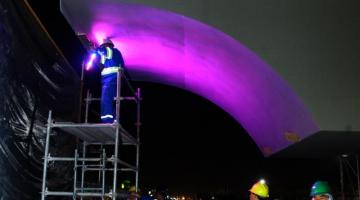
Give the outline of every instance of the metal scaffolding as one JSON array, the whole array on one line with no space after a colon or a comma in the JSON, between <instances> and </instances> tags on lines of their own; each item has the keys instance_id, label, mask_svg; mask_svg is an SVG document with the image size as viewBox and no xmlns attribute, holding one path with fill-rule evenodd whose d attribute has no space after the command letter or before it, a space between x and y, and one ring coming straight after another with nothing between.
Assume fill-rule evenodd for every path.
<instances>
[{"instance_id":1,"label":"metal scaffolding","mask_svg":"<svg viewBox=\"0 0 360 200\"><path fill-rule=\"evenodd\" d=\"M85 197L97 197L103 200L107 197L114 199L123 196L117 190L117 177L118 171L129 171L135 173L135 185L136 191L138 190L139 166L139 160L140 128L141 124L140 119L140 106L141 96L139 87L135 93L126 77L124 78L133 96L127 97L121 97L121 79L123 77L123 71L119 68L117 75L117 95L114 99L116 102L116 120L113 124L93 123L88 123L89 106L92 101L96 101L101 99L91 98L89 92L86 99L85 123L59 122L54 122L52 116L51 110L48 117L46 136L43 171L42 190L41 199L44 200L48 196L68 196L75 200L79 197L81 200ZM47 188L47 172L49 162L73 162L74 166L73 191L52 191ZM61 130L77 137L82 141L82 153L80 157L78 150L75 149L74 157L54 157L49 154L50 138L53 129ZM119 120L120 112L120 102L124 100L131 100L136 102L137 106L136 113L137 113L136 122L136 137L134 137L122 127ZM119 158L119 145L131 145L136 147L136 164L132 165L124 161ZM90 187L85 185L85 176L87 171L93 171L98 172L98 177L101 187ZM98 157L88 157L87 148L92 145L99 146L100 151ZM106 190L106 172L113 173L113 178L112 189ZM106 146L113 146L114 152L111 157L107 157L105 149ZM80 182L78 173L81 169L81 173ZM110 168L108 163L113 163Z\"/></svg>"}]
</instances>

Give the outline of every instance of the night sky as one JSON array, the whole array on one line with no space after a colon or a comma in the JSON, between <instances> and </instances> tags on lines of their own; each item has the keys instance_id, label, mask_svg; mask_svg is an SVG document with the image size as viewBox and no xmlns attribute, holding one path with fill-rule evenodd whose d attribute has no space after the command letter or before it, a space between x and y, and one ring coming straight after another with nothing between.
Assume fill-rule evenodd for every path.
<instances>
[{"instance_id":1,"label":"night sky","mask_svg":"<svg viewBox=\"0 0 360 200\"><path fill-rule=\"evenodd\" d=\"M246 196L248 190L252 184L262 177L268 180L272 193L276 196L287 193L296 192L307 195L312 182L320 178L325 178L330 181L332 185L338 186L338 170L334 160L305 160L285 158L281 159L264 158L254 142L242 127L232 117L215 105L203 98L189 92L173 87L152 83L134 82L135 87L141 87L143 95L141 140L142 140L140 163L140 187L145 188L160 186L166 186L173 193L219 192L228 192ZM40 1L33 0L29 1L51 35L70 62L79 73L81 60L84 56L85 52L70 27L60 13L58 6L58 1ZM99 79L94 75L88 75L85 84L97 93L99 89ZM322 163L327 165L326 169L316 164Z\"/></svg>"}]
</instances>

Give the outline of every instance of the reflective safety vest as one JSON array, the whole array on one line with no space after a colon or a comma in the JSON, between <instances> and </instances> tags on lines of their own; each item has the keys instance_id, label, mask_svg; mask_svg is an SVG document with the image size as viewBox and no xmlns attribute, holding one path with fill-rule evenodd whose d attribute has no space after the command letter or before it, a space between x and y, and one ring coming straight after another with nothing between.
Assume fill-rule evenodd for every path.
<instances>
[{"instance_id":1,"label":"reflective safety vest","mask_svg":"<svg viewBox=\"0 0 360 200\"><path fill-rule=\"evenodd\" d=\"M101 64L103 64L104 67L101 73L102 76L112 74L117 73L120 67L123 67L124 63L122 56L119 50L109 47L103 47L99 49L98 52L100 56L100 60Z\"/></svg>"},{"instance_id":2,"label":"reflective safety vest","mask_svg":"<svg viewBox=\"0 0 360 200\"><path fill-rule=\"evenodd\" d=\"M102 76L111 74L116 73L117 73L120 67L108 67L104 68L101 72L101 74Z\"/></svg>"},{"instance_id":3,"label":"reflective safety vest","mask_svg":"<svg viewBox=\"0 0 360 200\"><path fill-rule=\"evenodd\" d=\"M109 47L105 47L106 52L104 55L104 53L100 51L101 61L101 62L104 66L106 59L112 59L113 55L113 52L111 48Z\"/></svg>"}]
</instances>

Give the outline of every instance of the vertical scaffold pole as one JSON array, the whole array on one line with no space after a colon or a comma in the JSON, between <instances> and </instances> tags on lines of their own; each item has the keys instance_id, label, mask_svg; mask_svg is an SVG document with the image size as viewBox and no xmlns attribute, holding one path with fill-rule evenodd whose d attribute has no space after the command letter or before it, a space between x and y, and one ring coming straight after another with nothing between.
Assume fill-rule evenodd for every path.
<instances>
[{"instance_id":1,"label":"vertical scaffold pole","mask_svg":"<svg viewBox=\"0 0 360 200\"><path fill-rule=\"evenodd\" d=\"M46 189L46 181L47 169L48 161L49 149L50 135L52 123L51 121L52 117L52 112L50 109L47 124L47 126L46 138L45 145L44 159L43 172L42 189L42 193L41 198L42 200L46 200L45 199L46 193L45 195Z\"/></svg>"},{"instance_id":2,"label":"vertical scaffold pole","mask_svg":"<svg viewBox=\"0 0 360 200\"><path fill-rule=\"evenodd\" d=\"M120 104L121 86L121 79L122 71L120 67L117 73L117 86L116 105L116 132L115 147L114 164L113 183L113 199L116 199L117 177L118 165L118 154L120 131L119 133L120 120L119 122L120 116Z\"/></svg>"},{"instance_id":3,"label":"vertical scaffold pole","mask_svg":"<svg viewBox=\"0 0 360 200\"><path fill-rule=\"evenodd\" d=\"M102 153L102 200L104 200L105 188L105 178L106 172L105 174L106 170L106 154L105 149L101 149L103 150Z\"/></svg>"},{"instance_id":4,"label":"vertical scaffold pole","mask_svg":"<svg viewBox=\"0 0 360 200\"><path fill-rule=\"evenodd\" d=\"M100 184L102 180L101 178L102 174L100 169L98 172L98 183ZM104 147L101 143L99 151L100 157L101 159L102 156L103 151L102 153L102 151ZM102 164L102 160L99 160L99 166L103 165Z\"/></svg>"},{"instance_id":5,"label":"vertical scaffold pole","mask_svg":"<svg viewBox=\"0 0 360 200\"><path fill-rule=\"evenodd\" d=\"M86 143L87 142L83 141L82 156L83 160L82 162L81 181L81 192L84 192L84 183L85 179L84 181L85 177L85 160L84 160L86 156ZM81 197L81 200L83 200L83 197Z\"/></svg>"},{"instance_id":6,"label":"vertical scaffold pole","mask_svg":"<svg viewBox=\"0 0 360 200\"><path fill-rule=\"evenodd\" d=\"M88 117L89 109L89 105L91 101L90 102L91 95L89 90L87 90L86 104L85 113L85 123L88 123Z\"/></svg>"},{"instance_id":7,"label":"vertical scaffold pole","mask_svg":"<svg viewBox=\"0 0 360 200\"><path fill-rule=\"evenodd\" d=\"M78 151L79 150L75 149L74 167L74 176L73 191L73 200L76 200L77 192L77 169L78 165L77 167L78 155Z\"/></svg>"},{"instance_id":8,"label":"vertical scaffold pole","mask_svg":"<svg viewBox=\"0 0 360 200\"><path fill-rule=\"evenodd\" d=\"M82 106L83 96L84 80L84 72L85 64L86 63L82 62L81 67L81 72L80 85L79 100L78 117L77 122L80 123L81 121Z\"/></svg>"},{"instance_id":9,"label":"vertical scaffold pole","mask_svg":"<svg viewBox=\"0 0 360 200\"><path fill-rule=\"evenodd\" d=\"M136 173L135 182L136 193L138 191L139 183L139 163L140 145L140 135L141 117L141 111L140 113L141 105L141 95L140 88L137 88L137 93L136 93L138 101L137 102L137 118L136 127L137 137L136 154L136 165L137 169Z\"/></svg>"}]
</instances>

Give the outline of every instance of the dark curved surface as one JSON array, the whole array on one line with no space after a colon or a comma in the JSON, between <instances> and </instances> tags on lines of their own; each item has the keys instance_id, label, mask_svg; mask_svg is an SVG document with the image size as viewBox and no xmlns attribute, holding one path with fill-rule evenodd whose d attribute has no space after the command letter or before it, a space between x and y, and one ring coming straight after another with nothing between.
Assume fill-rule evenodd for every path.
<instances>
[{"instance_id":1,"label":"dark curved surface","mask_svg":"<svg viewBox=\"0 0 360 200\"><path fill-rule=\"evenodd\" d=\"M77 75L55 47L45 32L38 23L24 1L2 0L0 4L0 130L0 199L30 200L40 198L42 171L42 165L44 134L48 111L53 110L55 116L62 120L73 120L76 115L78 96L79 81ZM53 188L64 188L71 179L66 172L73 166L61 165L51 165L49 173L49 186ZM53 154L67 154L66 148L75 144L74 139L66 134L60 137L56 136L51 142L54 148L50 150Z\"/></svg>"}]
</instances>

